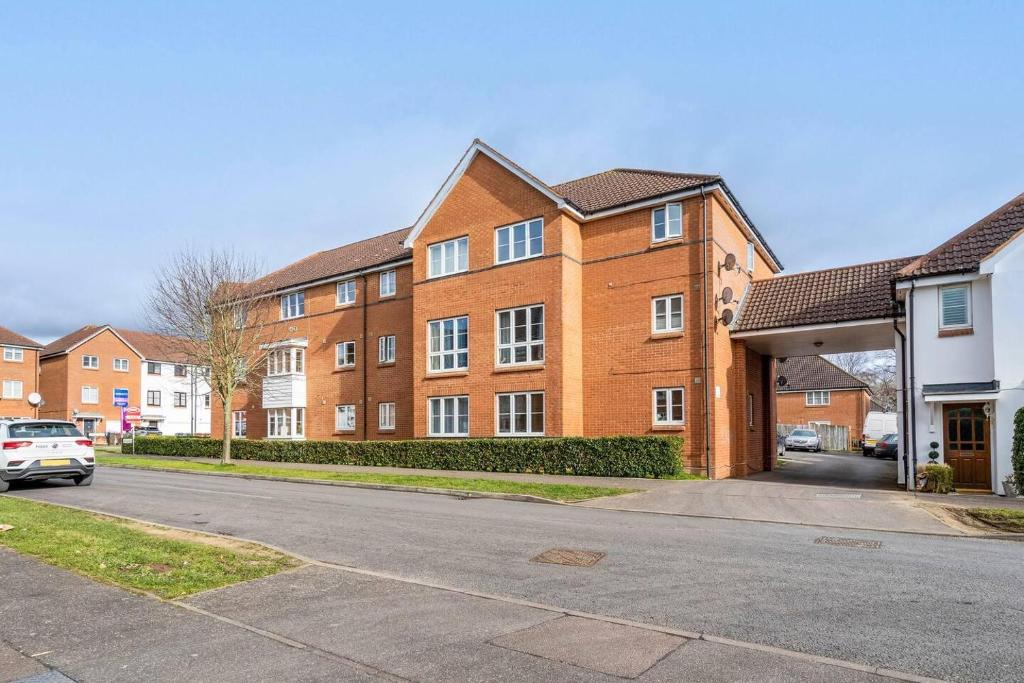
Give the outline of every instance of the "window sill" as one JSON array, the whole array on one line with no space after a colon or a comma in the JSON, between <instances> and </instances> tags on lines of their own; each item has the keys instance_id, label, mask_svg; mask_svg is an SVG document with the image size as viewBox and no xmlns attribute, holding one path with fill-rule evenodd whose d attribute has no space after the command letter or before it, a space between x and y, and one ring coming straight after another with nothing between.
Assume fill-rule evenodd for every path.
<instances>
[{"instance_id":1,"label":"window sill","mask_svg":"<svg viewBox=\"0 0 1024 683\"><path fill-rule=\"evenodd\" d=\"M335 435L354 435L356 431L355 429L351 429L339 430L336 429L333 433Z\"/></svg>"},{"instance_id":2,"label":"window sill","mask_svg":"<svg viewBox=\"0 0 1024 683\"><path fill-rule=\"evenodd\" d=\"M660 432L662 431L666 432L671 431L686 431L686 424L657 424L652 426L651 430Z\"/></svg>"},{"instance_id":3,"label":"window sill","mask_svg":"<svg viewBox=\"0 0 1024 683\"><path fill-rule=\"evenodd\" d=\"M494 372L497 373L520 372L542 370L545 368L545 363L527 363L529 364L507 365L499 365L494 367Z\"/></svg>"},{"instance_id":4,"label":"window sill","mask_svg":"<svg viewBox=\"0 0 1024 683\"><path fill-rule=\"evenodd\" d=\"M392 360L393 361L386 361L380 362L380 360L377 364L377 367L381 368L386 367L392 367L396 365L396 361Z\"/></svg>"},{"instance_id":5,"label":"window sill","mask_svg":"<svg viewBox=\"0 0 1024 683\"><path fill-rule=\"evenodd\" d=\"M392 299L396 297L396 293L392 293L388 294L380 294L378 297L379 300L390 299Z\"/></svg>"},{"instance_id":6,"label":"window sill","mask_svg":"<svg viewBox=\"0 0 1024 683\"><path fill-rule=\"evenodd\" d=\"M391 434L396 432L395 428L378 428L378 433L386 433Z\"/></svg>"},{"instance_id":7,"label":"window sill","mask_svg":"<svg viewBox=\"0 0 1024 683\"><path fill-rule=\"evenodd\" d=\"M655 249L668 246L676 245L684 242L684 238L681 236L655 241L652 240L650 247L651 249Z\"/></svg>"},{"instance_id":8,"label":"window sill","mask_svg":"<svg viewBox=\"0 0 1024 683\"><path fill-rule=\"evenodd\" d=\"M680 338L685 336L685 330L680 330L678 331L652 332L650 339L653 341L668 339Z\"/></svg>"},{"instance_id":9,"label":"window sill","mask_svg":"<svg viewBox=\"0 0 1024 683\"><path fill-rule=\"evenodd\" d=\"M465 439L469 438L469 434L431 434L427 436L430 439Z\"/></svg>"},{"instance_id":10,"label":"window sill","mask_svg":"<svg viewBox=\"0 0 1024 683\"><path fill-rule=\"evenodd\" d=\"M350 365L352 366L337 367L331 372L338 373L351 372L355 371L356 367L355 365Z\"/></svg>"},{"instance_id":11,"label":"window sill","mask_svg":"<svg viewBox=\"0 0 1024 683\"><path fill-rule=\"evenodd\" d=\"M353 302L339 303L336 302L335 306L335 310L350 308L356 307L358 305L357 302Z\"/></svg>"},{"instance_id":12,"label":"window sill","mask_svg":"<svg viewBox=\"0 0 1024 683\"><path fill-rule=\"evenodd\" d=\"M283 441L304 441L306 437L302 436L268 436L266 440Z\"/></svg>"},{"instance_id":13,"label":"window sill","mask_svg":"<svg viewBox=\"0 0 1024 683\"><path fill-rule=\"evenodd\" d=\"M938 334L939 338L970 336L974 334L974 329L971 327L969 328L939 329Z\"/></svg>"},{"instance_id":14,"label":"window sill","mask_svg":"<svg viewBox=\"0 0 1024 683\"><path fill-rule=\"evenodd\" d=\"M425 376L426 379L436 379L468 376L469 372L468 369L464 370L440 371L427 372Z\"/></svg>"}]
</instances>

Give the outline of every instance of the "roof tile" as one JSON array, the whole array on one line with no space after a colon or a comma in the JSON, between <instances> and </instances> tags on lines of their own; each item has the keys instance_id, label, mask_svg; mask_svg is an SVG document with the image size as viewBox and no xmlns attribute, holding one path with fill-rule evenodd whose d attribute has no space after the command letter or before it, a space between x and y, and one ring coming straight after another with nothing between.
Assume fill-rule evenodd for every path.
<instances>
[{"instance_id":1,"label":"roof tile","mask_svg":"<svg viewBox=\"0 0 1024 683\"><path fill-rule=\"evenodd\" d=\"M0 326L0 345L12 345L33 348L42 348L41 344L29 338L19 334L7 328Z\"/></svg>"},{"instance_id":2,"label":"roof tile","mask_svg":"<svg viewBox=\"0 0 1024 683\"><path fill-rule=\"evenodd\" d=\"M778 392L820 390L867 389L868 385L863 381L843 370L823 357L816 356L791 357L777 365L777 373L788 381L784 387L779 387Z\"/></svg>"},{"instance_id":3,"label":"roof tile","mask_svg":"<svg viewBox=\"0 0 1024 683\"><path fill-rule=\"evenodd\" d=\"M696 188L706 184L720 181L722 177L715 175L678 173L650 170L617 168L552 186L552 190L580 208L583 213L588 214L626 204L680 191Z\"/></svg>"}]
</instances>

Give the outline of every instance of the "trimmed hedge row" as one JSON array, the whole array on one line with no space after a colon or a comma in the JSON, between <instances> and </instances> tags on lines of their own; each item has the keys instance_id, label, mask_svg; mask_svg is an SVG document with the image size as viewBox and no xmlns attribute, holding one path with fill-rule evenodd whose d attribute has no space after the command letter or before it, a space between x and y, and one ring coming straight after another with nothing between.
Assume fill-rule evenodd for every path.
<instances>
[{"instance_id":1,"label":"trimmed hedge row","mask_svg":"<svg viewBox=\"0 0 1024 683\"><path fill-rule=\"evenodd\" d=\"M571 437L556 438L371 441L295 441L233 440L231 451L234 459L302 463L360 465L472 471L563 474L595 476L638 477L657 477L677 474L681 469L682 438L643 435L593 438ZM207 438L140 436L135 438L135 454L188 457L221 457L221 441ZM122 453L132 454L132 445L122 445Z\"/></svg>"},{"instance_id":2,"label":"trimmed hedge row","mask_svg":"<svg viewBox=\"0 0 1024 683\"><path fill-rule=\"evenodd\" d=\"M1014 473L1017 490L1018 495L1024 495L1024 406L1016 411L1014 422L1014 430L1012 442L1012 452L1011 462Z\"/></svg>"}]
</instances>

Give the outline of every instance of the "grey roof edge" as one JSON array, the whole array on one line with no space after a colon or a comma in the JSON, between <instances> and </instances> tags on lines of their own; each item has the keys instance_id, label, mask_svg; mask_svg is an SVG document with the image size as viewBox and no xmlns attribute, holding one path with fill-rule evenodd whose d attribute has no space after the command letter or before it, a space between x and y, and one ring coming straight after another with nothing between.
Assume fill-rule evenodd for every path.
<instances>
[{"instance_id":1,"label":"grey roof edge","mask_svg":"<svg viewBox=\"0 0 1024 683\"><path fill-rule=\"evenodd\" d=\"M929 384L922 385L922 395L929 395L934 394L981 393L990 392L994 393L1000 390L1000 380L993 380L986 382L972 382Z\"/></svg>"}]
</instances>

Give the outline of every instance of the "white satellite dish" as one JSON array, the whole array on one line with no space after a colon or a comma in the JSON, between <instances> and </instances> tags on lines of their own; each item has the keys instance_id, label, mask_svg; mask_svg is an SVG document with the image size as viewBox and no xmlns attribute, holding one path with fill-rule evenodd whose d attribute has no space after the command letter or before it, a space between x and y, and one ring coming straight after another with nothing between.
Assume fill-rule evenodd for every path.
<instances>
[{"instance_id":1,"label":"white satellite dish","mask_svg":"<svg viewBox=\"0 0 1024 683\"><path fill-rule=\"evenodd\" d=\"M40 406L43 402L43 398L40 394L36 392L31 392L27 397L27 401L31 406L36 407Z\"/></svg>"}]
</instances>

